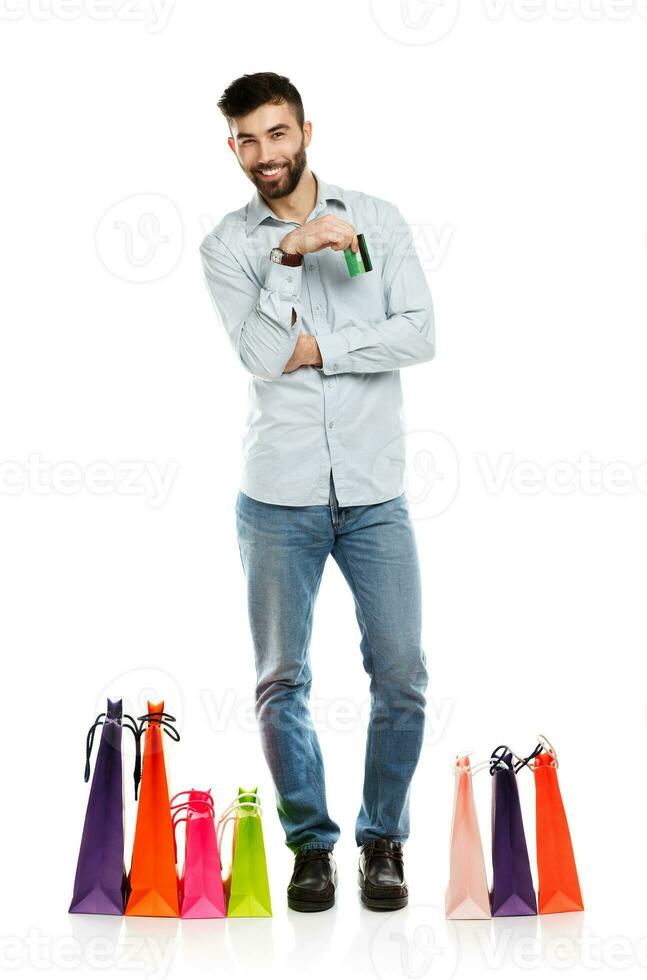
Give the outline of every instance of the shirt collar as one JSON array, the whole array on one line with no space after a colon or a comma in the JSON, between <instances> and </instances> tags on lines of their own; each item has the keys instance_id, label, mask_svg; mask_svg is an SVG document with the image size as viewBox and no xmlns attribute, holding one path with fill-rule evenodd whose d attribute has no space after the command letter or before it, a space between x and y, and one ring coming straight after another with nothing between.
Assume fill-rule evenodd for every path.
<instances>
[{"instance_id":1,"label":"shirt collar","mask_svg":"<svg viewBox=\"0 0 647 980\"><path fill-rule=\"evenodd\" d=\"M264 199L257 188L247 207L246 224L246 232L249 236L266 218L273 218L280 220ZM332 200L338 201L345 205L341 189L336 185L330 184L324 181L313 171L317 184L317 200L314 211L320 212L325 206L327 201Z\"/></svg>"}]
</instances>

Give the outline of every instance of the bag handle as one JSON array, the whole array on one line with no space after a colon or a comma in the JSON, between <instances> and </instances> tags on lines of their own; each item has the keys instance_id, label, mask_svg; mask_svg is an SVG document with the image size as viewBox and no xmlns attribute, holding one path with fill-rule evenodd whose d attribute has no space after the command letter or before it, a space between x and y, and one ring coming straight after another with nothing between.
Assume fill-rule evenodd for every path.
<instances>
[{"instance_id":1,"label":"bag handle","mask_svg":"<svg viewBox=\"0 0 647 980\"><path fill-rule=\"evenodd\" d=\"M139 729L134 718L128 714L123 714L121 718L108 719L106 712L102 712L97 717L87 733L86 740L86 757L84 773L84 781L88 783L90 776L90 760L97 728L105 725L108 720L130 730L135 738L135 765L133 774L135 791L135 801L138 797L138 789L141 777L141 753ZM128 723L124 723L123 719L127 719Z\"/></svg>"},{"instance_id":2,"label":"bag handle","mask_svg":"<svg viewBox=\"0 0 647 980\"><path fill-rule=\"evenodd\" d=\"M253 815L262 816L262 809L256 793L244 792L240 792L225 809L220 816L217 822L217 838L219 854L221 850L222 841L226 824L235 819L239 815L239 811L244 807L250 808ZM252 795L255 799L253 801L241 799Z\"/></svg>"},{"instance_id":3,"label":"bag handle","mask_svg":"<svg viewBox=\"0 0 647 980\"><path fill-rule=\"evenodd\" d=\"M130 718L136 726L136 732L135 737L136 741L135 780L135 799L137 799L137 788L141 780L142 763L141 750L141 739L147 727L150 727L151 722L157 722L161 730L163 731L176 742L180 742L180 734L171 722L178 720L174 716L162 711L157 711L148 713L137 717L138 726L134 719Z\"/></svg>"},{"instance_id":4,"label":"bag handle","mask_svg":"<svg viewBox=\"0 0 647 980\"><path fill-rule=\"evenodd\" d=\"M468 772L473 776L475 775L483 769L492 765L492 763L498 761L491 757L474 764L470 764L466 766L458 766L458 760L464 757L470 757L472 753L471 751L457 754L453 769L456 772Z\"/></svg>"},{"instance_id":5,"label":"bag handle","mask_svg":"<svg viewBox=\"0 0 647 980\"><path fill-rule=\"evenodd\" d=\"M215 812L212 797L208 800L192 801L188 800L179 803L173 804L172 800L184 793L180 793L172 798L170 804L170 808L173 821L178 817L180 812L184 811L185 817L189 817L193 814L202 815L204 811L199 811L195 806L196 803L206 808L209 815L213 820L215 817ZM175 813L172 811L178 811Z\"/></svg>"},{"instance_id":6,"label":"bag handle","mask_svg":"<svg viewBox=\"0 0 647 980\"><path fill-rule=\"evenodd\" d=\"M514 765L507 762L504 757L507 754L514 758L514 754L508 744L501 744L492 751L491 756L490 774L493 775L496 770L508 770L514 772Z\"/></svg>"},{"instance_id":7,"label":"bag handle","mask_svg":"<svg viewBox=\"0 0 647 980\"><path fill-rule=\"evenodd\" d=\"M177 864L177 826L182 822L188 823L191 818L192 807L194 803L199 803L208 807L208 812L212 819L214 818L214 812L213 799L210 792L208 792L208 799L204 800L194 801L187 800L177 803L172 802L182 796L189 796L192 790L187 790L176 793L170 800L170 807L172 820L174 847L175 859ZM184 815L180 815L183 811Z\"/></svg>"},{"instance_id":8,"label":"bag handle","mask_svg":"<svg viewBox=\"0 0 647 980\"><path fill-rule=\"evenodd\" d=\"M546 752L552 756L554 767L557 768L559 764L556 751L545 735L537 734L538 743L531 753L527 757L520 756L516 753L511 753L518 761L515 766L515 772L517 772L526 765L532 770L536 767L530 763L541 753Z\"/></svg>"}]
</instances>

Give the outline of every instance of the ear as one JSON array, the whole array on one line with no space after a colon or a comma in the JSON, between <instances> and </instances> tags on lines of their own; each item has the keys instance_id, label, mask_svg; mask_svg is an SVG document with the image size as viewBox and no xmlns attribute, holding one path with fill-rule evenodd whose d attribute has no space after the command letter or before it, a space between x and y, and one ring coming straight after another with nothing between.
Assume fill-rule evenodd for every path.
<instances>
[{"instance_id":1,"label":"ear","mask_svg":"<svg viewBox=\"0 0 647 980\"><path fill-rule=\"evenodd\" d=\"M233 137L229 136L227 139L227 144L228 142L229 147L234 153L236 152L235 143Z\"/></svg>"},{"instance_id":2,"label":"ear","mask_svg":"<svg viewBox=\"0 0 647 980\"><path fill-rule=\"evenodd\" d=\"M306 121L303 126L304 140L304 147L308 147L310 145L312 134L312 125L311 121Z\"/></svg>"}]
</instances>

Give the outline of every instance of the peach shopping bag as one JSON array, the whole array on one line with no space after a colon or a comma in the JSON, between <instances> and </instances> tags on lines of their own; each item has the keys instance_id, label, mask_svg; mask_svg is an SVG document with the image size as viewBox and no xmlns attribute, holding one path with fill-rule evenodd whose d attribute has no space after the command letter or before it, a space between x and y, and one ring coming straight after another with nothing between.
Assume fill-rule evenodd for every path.
<instances>
[{"instance_id":1,"label":"peach shopping bag","mask_svg":"<svg viewBox=\"0 0 647 980\"><path fill-rule=\"evenodd\" d=\"M478 769L489 764L489 760L474 767L470 765L469 756L465 755L456 758L454 774L455 787L450 849L450 874L445 896L445 913L447 919L491 919L489 893L482 845L473 793L472 776Z\"/></svg>"}]
</instances>

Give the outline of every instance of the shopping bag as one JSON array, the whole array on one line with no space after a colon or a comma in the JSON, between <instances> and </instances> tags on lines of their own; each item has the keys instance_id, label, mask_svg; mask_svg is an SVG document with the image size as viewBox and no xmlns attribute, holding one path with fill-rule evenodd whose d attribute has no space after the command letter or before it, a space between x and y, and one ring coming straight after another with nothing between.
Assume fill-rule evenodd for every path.
<instances>
[{"instance_id":1,"label":"shopping bag","mask_svg":"<svg viewBox=\"0 0 647 980\"><path fill-rule=\"evenodd\" d=\"M540 913L554 913L584 910L571 837L557 776L558 762L556 752L545 737L539 735L541 751L537 753L529 764L534 776L536 804L536 842L538 881L538 904Z\"/></svg>"},{"instance_id":2,"label":"shopping bag","mask_svg":"<svg viewBox=\"0 0 647 980\"><path fill-rule=\"evenodd\" d=\"M181 823L185 823L184 844L184 866L179 881L180 912L182 918L219 918L227 916L221 866L214 819L214 802L210 793L193 789L175 795L171 801L174 831ZM182 797L187 797L182 802L176 802Z\"/></svg>"},{"instance_id":3,"label":"shopping bag","mask_svg":"<svg viewBox=\"0 0 647 980\"><path fill-rule=\"evenodd\" d=\"M101 727L101 736L88 800L77 865L72 900L69 911L75 913L123 915L126 884L124 862L124 828L122 768L122 742L123 726L134 732L137 743L137 724L131 716L122 714L122 700L112 701L108 699L106 712L100 714L90 728L86 740L85 782L90 778L90 761L96 730Z\"/></svg>"},{"instance_id":4,"label":"shopping bag","mask_svg":"<svg viewBox=\"0 0 647 980\"><path fill-rule=\"evenodd\" d=\"M492 916L537 915L537 906L530 866L512 752L507 746L498 746L491 755L492 763L490 769L492 777L492 850L493 882L490 896Z\"/></svg>"},{"instance_id":5,"label":"shopping bag","mask_svg":"<svg viewBox=\"0 0 647 980\"><path fill-rule=\"evenodd\" d=\"M271 903L262 825L262 817L257 788L249 791L240 788L237 797L221 816L218 824L219 850L222 855L222 838L225 825L233 820L232 853L231 866L224 883L228 917L267 917L272 915Z\"/></svg>"},{"instance_id":6,"label":"shopping bag","mask_svg":"<svg viewBox=\"0 0 647 980\"><path fill-rule=\"evenodd\" d=\"M148 702L148 714L139 717L139 737L145 734L140 793L136 822L131 868L128 881L129 894L125 911L125 915L173 917L179 916L179 904L174 835L164 758L163 732L177 742L181 738L172 723L177 719L164 712L164 702L153 704Z\"/></svg>"},{"instance_id":7,"label":"shopping bag","mask_svg":"<svg viewBox=\"0 0 647 980\"><path fill-rule=\"evenodd\" d=\"M445 914L447 919L490 919L491 913L485 863L473 792L472 776L480 766L471 767L469 755L457 756L454 771L454 800L450 844L450 868L449 881L445 895Z\"/></svg>"}]
</instances>

